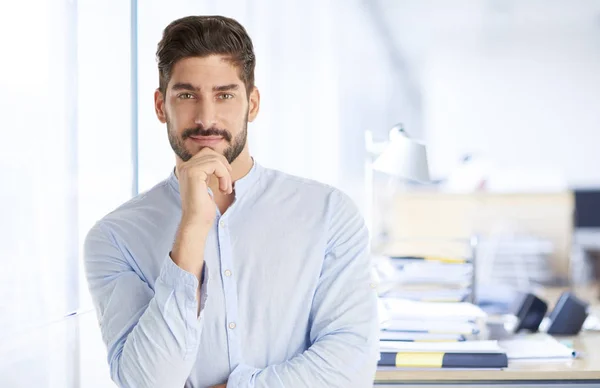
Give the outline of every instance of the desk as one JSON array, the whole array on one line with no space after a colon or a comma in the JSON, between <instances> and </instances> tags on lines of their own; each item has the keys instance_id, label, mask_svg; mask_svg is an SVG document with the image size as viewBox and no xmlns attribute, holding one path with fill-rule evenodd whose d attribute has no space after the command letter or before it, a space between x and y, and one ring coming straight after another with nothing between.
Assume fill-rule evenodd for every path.
<instances>
[{"instance_id":1,"label":"desk","mask_svg":"<svg viewBox=\"0 0 600 388\"><path fill-rule=\"evenodd\" d=\"M509 362L509 366L504 370L453 370L449 369L419 370L402 370L390 369L377 371L375 382L375 387L379 388L412 385L424 387L442 386L446 388L456 386L482 387L492 385L496 387L516 387L520 386L535 387L555 386L590 387L600 387L600 332L582 332L578 336L559 338L572 340L575 349L583 354L583 357L566 362ZM584 299L590 300L596 304L592 310L597 311L599 307L597 301L585 297L596 295L596 287L576 293ZM562 290L547 290L541 294L548 297L554 302Z\"/></svg>"}]
</instances>

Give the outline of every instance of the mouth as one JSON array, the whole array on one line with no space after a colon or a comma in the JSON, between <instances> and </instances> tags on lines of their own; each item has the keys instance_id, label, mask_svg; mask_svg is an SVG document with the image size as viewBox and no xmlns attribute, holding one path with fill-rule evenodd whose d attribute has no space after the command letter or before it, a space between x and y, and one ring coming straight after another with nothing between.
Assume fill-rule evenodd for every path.
<instances>
[{"instance_id":1,"label":"mouth","mask_svg":"<svg viewBox=\"0 0 600 388\"><path fill-rule=\"evenodd\" d=\"M193 142L202 146L208 147L217 145L218 144L225 139L222 138L224 137L218 136L190 136L189 139L193 141Z\"/></svg>"}]
</instances>

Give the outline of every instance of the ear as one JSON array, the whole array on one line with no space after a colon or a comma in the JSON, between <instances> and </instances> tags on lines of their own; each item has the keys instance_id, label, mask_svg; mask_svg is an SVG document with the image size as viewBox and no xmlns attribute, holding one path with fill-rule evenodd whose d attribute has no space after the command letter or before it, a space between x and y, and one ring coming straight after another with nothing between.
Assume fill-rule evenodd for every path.
<instances>
[{"instance_id":1,"label":"ear","mask_svg":"<svg viewBox=\"0 0 600 388\"><path fill-rule=\"evenodd\" d=\"M253 122L256 117L258 114L260 106L260 95L259 90L255 87L253 87L253 89L249 97L248 120L249 122Z\"/></svg>"},{"instance_id":2,"label":"ear","mask_svg":"<svg viewBox=\"0 0 600 388\"><path fill-rule=\"evenodd\" d=\"M167 115L166 116L164 97L162 93L159 89L156 89L154 94L155 110L157 117L162 124L166 123L166 119Z\"/></svg>"}]
</instances>

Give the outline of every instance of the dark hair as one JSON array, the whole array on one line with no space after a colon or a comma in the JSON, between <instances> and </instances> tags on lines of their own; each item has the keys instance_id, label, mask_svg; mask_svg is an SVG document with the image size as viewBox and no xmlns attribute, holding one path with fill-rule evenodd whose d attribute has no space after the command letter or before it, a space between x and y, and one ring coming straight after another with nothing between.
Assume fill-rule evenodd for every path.
<instances>
[{"instance_id":1,"label":"dark hair","mask_svg":"<svg viewBox=\"0 0 600 388\"><path fill-rule=\"evenodd\" d=\"M240 79L244 82L248 96L254 86L255 57L252 42L243 26L234 19L221 16L188 16L171 22L164 30L162 38L158 45L156 56L158 61L159 77L159 89L164 95L171 76L172 69L176 62L182 59L190 57L205 57L211 55L225 55L238 69Z\"/></svg>"}]
</instances>

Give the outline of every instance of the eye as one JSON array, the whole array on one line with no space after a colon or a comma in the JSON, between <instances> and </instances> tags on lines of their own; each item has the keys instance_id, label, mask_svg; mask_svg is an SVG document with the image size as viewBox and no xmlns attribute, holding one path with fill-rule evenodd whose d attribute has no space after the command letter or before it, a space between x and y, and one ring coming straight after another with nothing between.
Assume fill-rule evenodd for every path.
<instances>
[{"instance_id":1,"label":"eye","mask_svg":"<svg viewBox=\"0 0 600 388\"><path fill-rule=\"evenodd\" d=\"M222 100L232 99L234 96L232 94L228 93L225 93L218 95L218 98Z\"/></svg>"},{"instance_id":2,"label":"eye","mask_svg":"<svg viewBox=\"0 0 600 388\"><path fill-rule=\"evenodd\" d=\"M180 99L191 99L195 97L190 93L182 93L177 96Z\"/></svg>"}]
</instances>

